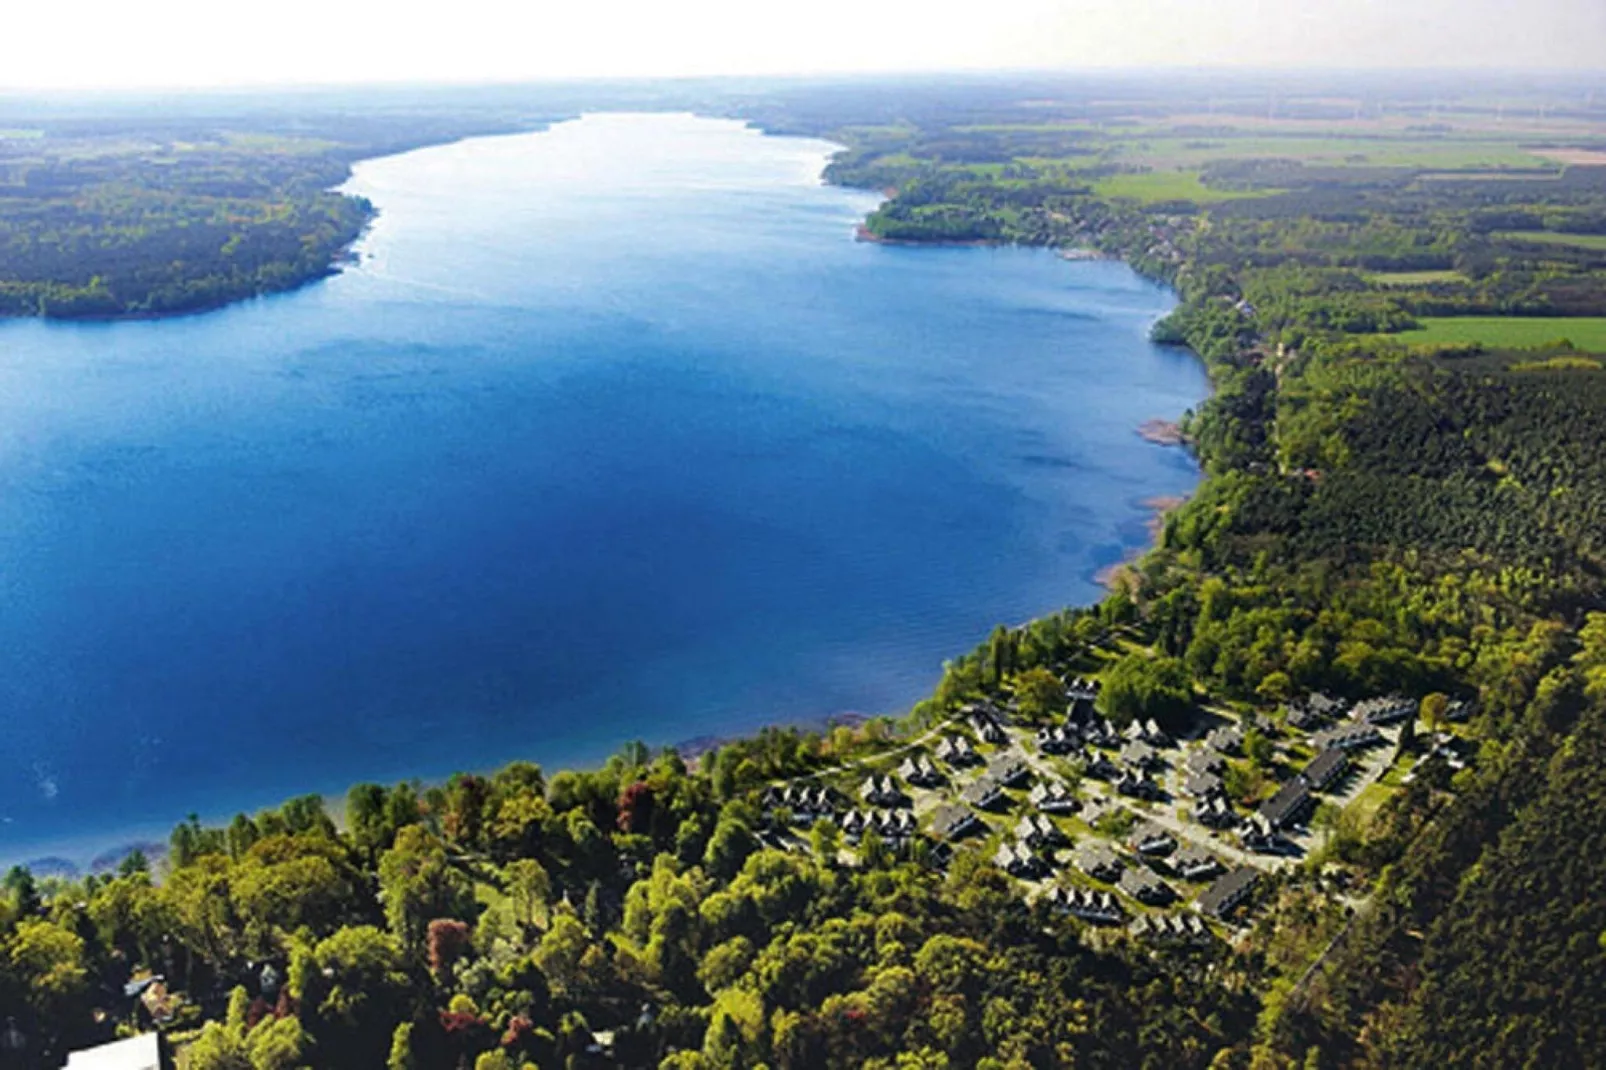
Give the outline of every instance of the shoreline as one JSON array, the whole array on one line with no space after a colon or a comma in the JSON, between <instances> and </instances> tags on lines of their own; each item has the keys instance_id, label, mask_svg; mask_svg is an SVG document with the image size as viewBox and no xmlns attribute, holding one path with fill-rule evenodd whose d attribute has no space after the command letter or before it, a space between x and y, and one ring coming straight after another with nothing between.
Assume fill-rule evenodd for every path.
<instances>
[{"instance_id":1,"label":"shoreline","mask_svg":"<svg viewBox=\"0 0 1606 1070\"><path fill-rule=\"evenodd\" d=\"M1144 525L1149 534L1149 541L1146 545L1127 554L1118 561L1102 567L1094 575L1094 582L1108 592L1124 584L1130 567L1148 553L1158 547L1166 517L1172 512L1181 507L1190 499L1192 495L1155 495L1141 500L1139 504L1151 512Z\"/></svg>"}]
</instances>

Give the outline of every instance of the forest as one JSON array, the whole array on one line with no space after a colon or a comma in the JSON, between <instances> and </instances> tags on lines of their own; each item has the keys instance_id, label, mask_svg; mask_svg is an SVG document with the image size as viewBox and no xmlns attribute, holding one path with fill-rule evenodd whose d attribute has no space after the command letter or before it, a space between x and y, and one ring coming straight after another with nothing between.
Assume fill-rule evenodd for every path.
<instances>
[{"instance_id":1,"label":"forest","mask_svg":"<svg viewBox=\"0 0 1606 1070\"><path fill-rule=\"evenodd\" d=\"M539 120L474 115L440 120L418 115L345 117L332 114L288 118L254 115L153 120L141 117L117 123L71 116L9 120L32 124L0 136L0 316L95 319L159 316L202 311L243 299L288 290L333 273L375 212L366 200L335 192L356 160L471 134L507 132L537 124Z\"/></svg>"},{"instance_id":2,"label":"forest","mask_svg":"<svg viewBox=\"0 0 1606 1070\"><path fill-rule=\"evenodd\" d=\"M1215 391L1181 426L1207 477L1192 499L1166 516L1155 548L1118 572L1104 601L996 633L947 664L936 692L907 715L818 732L778 728L692 756L629 745L599 770L547 772L526 761L441 784L356 785L339 808L312 796L218 827L182 822L162 855L135 852L108 871L70 880L12 869L0 895L0 1006L25 1048L0 1048L0 1066L59 1066L65 1052L155 1025L192 1070L223 1068L818 1067L1582 1067L1606 1064L1606 822L1606 462L1606 357L1567 341L1567 317L1606 314L1606 265L1597 246L1511 236L1606 233L1606 168L1525 162L1516 178L1475 162L1441 178L1455 126L1484 131L1488 105L1472 95L1439 132L1397 99L1386 159L1312 159L1309 139L1288 138L1286 159L1230 129L1185 133L1203 189L1243 195L1199 202L1111 196L1168 129L1197 127L1183 91L1121 97L1033 84L1029 122L1016 89L796 88L724 98L718 106L773 131L830 136L844 146L828 177L892 192L864 225L881 240L1017 242L1117 256L1177 289L1178 309L1154 328L1156 342L1188 346L1209 368ZM1226 777L1233 796L1265 797L1300 744L1270 743L1305 696L1409 695L1413 710L1379 780L1347 806L1317 806L1322 846L1261 879L1242 918L1208 941L1163 945L1054 911L980 851L915 837L897 845L869 832L851 847L830 821L806 826L765 802L770 788L818 781L845 766L891 770L906 749L994 702L1032 728L1052 722L1081 678L1098 681L1098 709L1123 731L1150 718L1175 731L1205 707L1247 730ZM1468 313L1556 317L1556 337L1534 348L1414 344L1399 336L1424 316ZM1606 145L1606 109L1556 104L1578 146ZM269 184L319 205L318 158L297 162ZM1350 110L1315 90L1289 119L1321 125ZM1132 815L1112 812L1077 836L1125 835Z\"/></svg>"}]
</instances>

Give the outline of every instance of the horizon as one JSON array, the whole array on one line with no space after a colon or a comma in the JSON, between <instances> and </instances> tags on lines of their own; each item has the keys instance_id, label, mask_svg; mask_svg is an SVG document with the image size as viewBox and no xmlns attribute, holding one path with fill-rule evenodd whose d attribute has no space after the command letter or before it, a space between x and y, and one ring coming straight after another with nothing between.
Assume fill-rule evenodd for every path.
<instances>
[{"instance_id":1,"label":"horizon","mask_svg":"<svg viewBox=\"0 0 1606 1070\"><path fill-rule=\"evenodd\" d=\"M615 81L1197 71L1202 73L1433 72L1601 74L1600 50L1606 43L1606 7L1591 0L1540 0L1516 12L1497 0L1318 0L1300 3L1293 0L998 0L978 19L972 4L899 0L867 6L828 0L803 8L776 7L759 16L731 0L686 0L670 5L621 0L585 10L533 11L498 0L460 0L450 18L401 17L373 0L283 0L270 21L225 14L195 0L153 0L136 11L109 0L90 0L70 13L41 5L13 14L12 39L29 41L0 74L0 93L108 93L375 87L456 87Z\"/></svg>"}]
</instances>

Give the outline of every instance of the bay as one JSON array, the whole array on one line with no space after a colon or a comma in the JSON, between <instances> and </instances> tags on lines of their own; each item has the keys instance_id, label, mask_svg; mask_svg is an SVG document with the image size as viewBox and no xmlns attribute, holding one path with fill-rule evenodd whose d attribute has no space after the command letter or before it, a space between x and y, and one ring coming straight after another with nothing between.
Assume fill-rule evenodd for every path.
<instances>
[{"instance_id":1,"label":"bay","mask_svg":"<svg viewBox=\"0 0 1606 1070\"><path fill-rule=\"evenodd\" d=\"M1187 454L1140 440L1140 421L1177 415L1206 395L1204 372L1188 354L1150 345L1146 331L1174 299L1117 262L1066 262L1041 249L888 247L854 240L854 227L878 198L820 183L832 145L689 116L597 114L527 135L472 140L359 163L349 186L382 212L346 272L305 289L190 318L105 324L14 322L0 325L0 858L75 857L165 831L190 811L218 818L304 793L533 759L549 769L598 761L632 738L662 744L845 713L899 712L931 689L944 658L971 647L992 627L1097 597L1094 574L1146 542L1147 498L1188 493L1199 477Z\"/></svg>"}]
</instances>

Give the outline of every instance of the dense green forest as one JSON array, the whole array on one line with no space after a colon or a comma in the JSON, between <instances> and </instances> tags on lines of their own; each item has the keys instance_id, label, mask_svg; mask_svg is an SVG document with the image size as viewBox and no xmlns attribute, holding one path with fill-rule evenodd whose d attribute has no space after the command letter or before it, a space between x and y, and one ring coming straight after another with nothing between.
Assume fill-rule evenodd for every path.
<instances>
[{"instance_id":1,"label":"dense green forest","mask_svg":"<svg viewBox=\"0 0 1606 1070\"><path fill-rule=\"evenodd\" d=\"M163 859L132 855L116 871L68 881L13 870L0 900L0 1006L29 1047L0 1054L0 1066L59 1065L62 1052L157 1022L191 1069L329 1067L1289 1067L1594 1066L1606 1063L1606 741L1605 358L1568 341L1568 317L1606 314L1606 264L1597 246L1510 236L1606 233L1606 167L1566 166L1530 152L1606 147L1606 113L1572 100L1551 105L1560 127L1489 132L1486 101L1400 103L1359 136L1329 128L1368 108L1314 90L1273 135L1221 105L1206 130L1184 96L1009 90L991 86L752 92L719 106L777 131L830 135L846 146L830 177L895 193L865 224L878 239L1011 241L1105 252L1175 286L1181 302L1155 338L1192 348L1210 369L1215 393L1182 427L1208 478L1192 500L1167 515L1156 548L1121 571L1102 603L998 632L948 665L936 693L905 717L815 733L779 728L690 757L630 745L599 771L547 773L526 762L436 785L354 786L338 821L313 797L218 828L180 824ZM836 822L802 823L784 786L855 788L954 732L997 757L974 708L999 708L1021 740L1057 723L1083 677L1099 681L1097 710L1124 732L1152 718L1173 733L1210 719L1243 729L1241 754L1223 763L1226 799L1241 812L1269 799L1315 751L1290 716L1308 695L1409 697L1411 711L1355 798L1318 804L1304 854L1265 869L1240 916L1169 944L1055 911L1045 891L1099 888L1077 873L1026 882L995 865L1001 818L988 815L968 846L931 835L847 838ZM1395 336L1425 315L1552 315L1556 336L1537 348L1411 345ZM1078 844L1112 846L1170 806L1137 803L1058 823ZM1032 752L1088 804L1093 772ZM1140 921L1169 916L1122 898Z\"/></svg>"},{"instance_id":2,"label":"dense green forest","mask_svg":"<svg viewBox=\"0 0 1606 1070\"><path fill-rule=\"evenodd\" d=\"M431 122L427 117L305 118L294 121L233 114L222 119L134 120L125 126L73 118L56 118L0 135L0 317L105 318L175 314L214 308L244 298L286 290L329 275L375 213L370 202L331 191L349 176L352 161L475 133L506 132L530 123L479 116Z\"/></svg>"}]
</instances>

